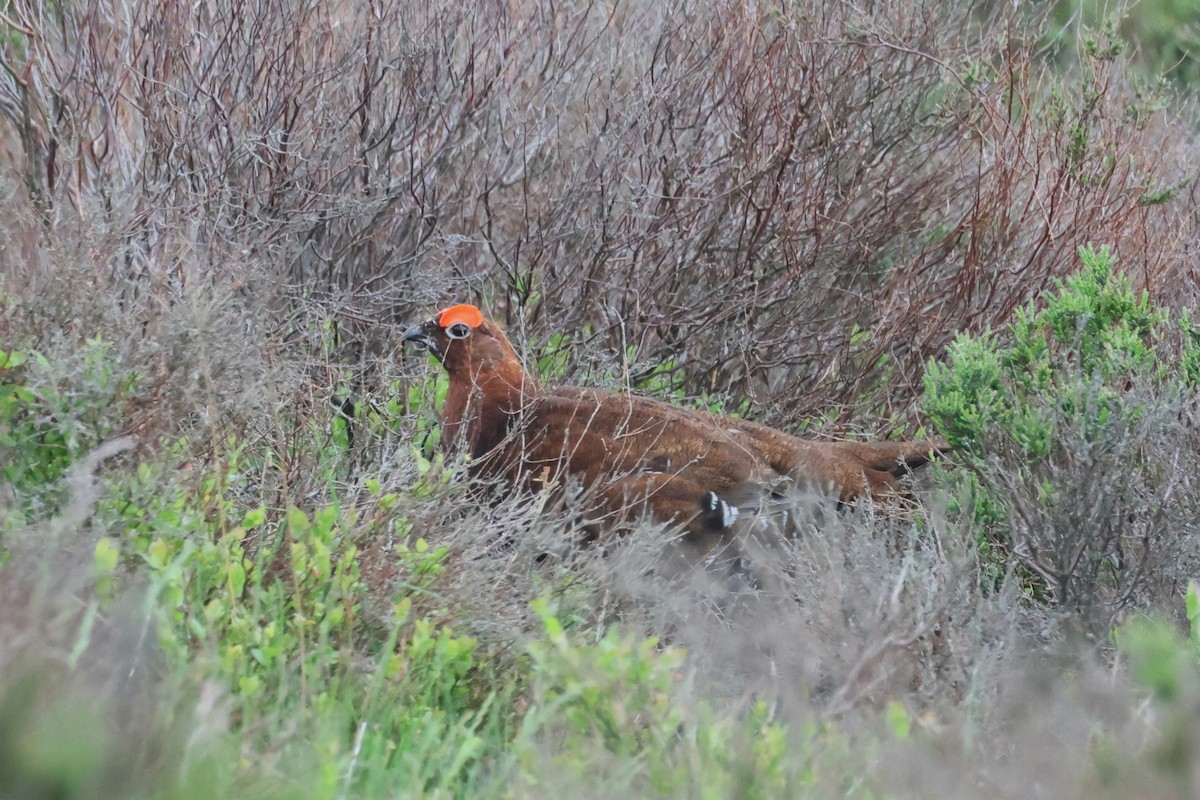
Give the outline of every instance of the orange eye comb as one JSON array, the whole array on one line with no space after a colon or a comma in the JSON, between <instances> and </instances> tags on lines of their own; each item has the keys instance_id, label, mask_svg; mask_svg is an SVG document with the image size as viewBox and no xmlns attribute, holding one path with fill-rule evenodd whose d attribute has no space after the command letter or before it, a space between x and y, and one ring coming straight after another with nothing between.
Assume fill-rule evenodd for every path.
<instances>
[{"instance_id":1,"label":"orange eye comb","mask_svg":"<svg viewBox=\"0 0 1200 800\"><path fill-rule=\"evenodd\" d=\"M440 312L437 318L437 322L440 327L445 329L457 323L463 323L472 328L477 328L483 323L484 319L482 312L476 306L467 304L459 304L447 308Z\"/></svg>"}]
</instances>

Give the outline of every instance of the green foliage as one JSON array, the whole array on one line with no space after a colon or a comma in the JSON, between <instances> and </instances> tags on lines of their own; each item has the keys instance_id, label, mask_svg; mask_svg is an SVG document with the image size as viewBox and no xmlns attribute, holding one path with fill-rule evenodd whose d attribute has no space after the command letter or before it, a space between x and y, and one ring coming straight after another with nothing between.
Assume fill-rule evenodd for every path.
<instances>
[{"instance_id":1,"label":"green foliage","mask_svg":"<svg viewBox=\"0 0 1200 800\"><path fill-rule=\"evenodd\" d=\"M57 701L37 714L33 705L37 696L31 675L24 679L21 692L9 690L0 704L0 711L9 735L0 737L4 752L0 753L0 760L7 768L2 772L11 774L15 767L23 773L20 780L29 796L48 797L83 797L91 784L111 782L115 777L105 765L106 753L101 745L103 726L100 720L77 705ZM11 784L18 782L9 777L5 783Z\"/></svg>"},{"instance_id":2,"label":"green foliage","mask_svg":"<svg viewBox=\"0 0 1200 800\"><path fill-rule=\"evenodd\" d=\"M383 413L371 413L369 418L374 426L383 426L387 420L403 419L409 414L414 415L416 429L414 439L420 446L427 458L433 458L439 447L441 433L439 413L445 402L449 387L449 377L438 364L436 369L431 369L425 380L411 384L404 395L408 404L403 405L396 399L399 395L397 384L389 393ZM428 359L433 362L433 356Z\"/></svg>"},{"instance_id":3,"label":"green foliage","mask_svg":"<svg viewBox=\"0 0 1200 800\"><path fill-rule=\"evenodd\" d=\"M1188 587L1186 601L1190 623L1190 635L1182 635L1177 627L1159 618L1139 615L1114 631L1112 636L1122 660L1126 663L1138 704L1138 715L1154 721L1144 740L1124 749L1101 731L1095 750L1096 769L1102 785L1111 785L1120 780L1125 784L1105 795L1115 797L1136 795L1139 787L1154 783L1178 789L1163 796L1191 796L1197 768L1197 751L1195 746L1200 716L1200 640L1197 636L1195 611L1200 605L1196 583L1192 582Z\"/></svg>"},{"instance_id":4,"label":"green foliage","mask_svg":"<svg viewBox=\"0 0 1200 800\"><path fill-rule=\"evenodd\" d=\"M1200 652L1192 642L1186 640L1171 626L1161 621L1149 618L1139 618L1119 631L1116 640L1121 651L1129 661L1133 678L1157 700L1167 703L1177 701L1184 693L1200 688Z\"/></svg>"},{"instance_id":5,"label":"green foliage","mask_svg":"<svg viewBox=\"0 0 1200 800\"><path fill-rule=\"evenodd\" d=\"M687 698L685 651L610 628L598 637L582 618L567 629L546 600L532 603L542 627L512 666L498 672L476 638L454 630L448 610L431 604L452 552L411 534L411 525L397 511L407 500L368 480L365 500L353 509L335 501L309 508L242 505L254 471L246 465L271 459L231 440L221 461L196 475L148 463L113 481L92 523L107 532L92 547L96 605L102 616L123 597L138 593L172 678L163 688L165 708L188 702L188 687L220 686L224 713L236 723L213 731L203 753L179 754L192 737L173 734L184 713L153 718L142 739L123 740L100 715L85 713L74 729L95 745L67 768L44 759L26 761L55 786L82 786L110 774L103 764L122 765L161 738L165 744L162 767L137 773L138 784L116 783L126 796L162 795L165 786L195 798L250 796L270 786L266 796L313 798L394 796L397 785L414 794L453 797L504 796L523 787L554 785L566 778L587 785L600 768L612 788L679 796L788 797L827 774L834 780L856 747L835 730L814 726L796 732L774 719L764 702L741 713L720 712ZM385 615L367 613L370 598L351 533L396 535L396 593ZM892 708L886 722L899 740L908 735L903 710ZM75 665L88 664L92 627L82 630ZM11 724L26 728L34 724L21 717Z\"/></svg>"},{"instance_id":6,"label":"green foliage","mask_svg":"<svg viewBox=\"0 0 1200 800\"><path fill-rule=\"evenodd\" d=\"M993 337L987 334L977 337L961 333L947 351L948 364L930 363L925 378L926 396L924 409L953 447L971 448L979 434L991 424L1007 421L1011 403L1006 400L1000 356Z\"/></svg>"},{"instance_id":7,"label":"green foliage","mask_svg":"<svg viewBox=\"0 0 1200 800\"><path fill-rule=\"evenodd\" d=\"M660 644L656 638L631 637L611 627L591 645L574 642L545 598L532 603L542 625L542 636L528 645L533 661L534 705L529 709L517 747L517 783L592 786L602 776L610 792L635 796L700 796L704 798L789 796L812 775L812 765L783 724L771 721L766 703L758 703L741 718L716 715L708 705L683 699L684 651Z\"/></svg>"},{"instance_id":8,"label":"green foliage","mask_svg":"<svg viewBox=\"0 0 1200 800\"><path fill-rule=\"evenodd\" d=\"M1183 336L1180 358L1181 375L1185 383L1190 386L1200 386L1200 330L1193 325L1190 315L1186 309L1182 313L1179 325Z\"/></svg>"},{"instance_id":9,"label":"green foliage","mask_svg":"<svg viewBox=\"0 0 1200 800\"><path fill-rule=\"evenodd\" d=\"M1059 285L1040 310L1032 305L1018 310L1003 342L994 334L962 335L948 348L946 363L930 362L925 378L925 411L953 446L975 453L991 429L1004 429L1030 457L1048 457L1065 424L1079 425L1088 439L1100 438L1110 419L1139 414L1138 406L1124 400L1133 383L1180 381L1195 385L1198 341L1187 317L1173 327L1166 312L1154 307L1145 293L1135 294L1128 279L1114 272L1109 250L1081 249L1082 271ZM1169 344L1183 334L1183 353L1176 359L1170 355Z\"/></svg>"},{"instance_id":10,"label":"green foliage","mask_svg":"<svg viewBox=\"0 0 1200 800\"><path fill-rule=\"evenodd\" d=\"M306 766L290 785L304 797L333 797L343 790L347 764L357 758L352 784L386 797L396 783L468 796L503 742L504 719L512 710L498 695L511 696L514 686L490 690L474 638L458 634L444 621L445 611L415 617L412 604L439 574L448 549L401 541L398 555L403 579L385 622L364 613L368 590L360 574L358 550L348 533L406 532L408 523L396 514L397 496L373 484L366 505L351 509L334 502L306 510L293 505L276 512L264 506L239 507L250 483L244 463L264 458L230 441L225 460L203 475L169 478L147 464L134 475L114 482L96 520L111 532L95 543L93 561L98 599L104 604L143 583L160 647L173 669L193 682L214 681L225 688L243 731L244 745L268 760L242 763L237 771L253 775L284 768L298 757ZM302 746L279 749L280 730L300 724ZM342 734L357 731L357 741Z\"/></svg>"},{"instance_id":11,"label":"green foliage","mask_svg":"<svg viewBox=\"0 0 1200 800\"><path fill-rule=\"evenodd\" d=\"M1106 616L1140 590L1145 571L1121 553L1152 556L1151 538L1171 535L1174 529L1151 515L1174 493L1170 454L1156 443L1170 425L1180 426L1179 405L1196 392L1198 340L1186 315L1176 324L1115 269L1108 249L1081 249L1082 271L1058 285L1040 304L1019 309L1003 334L961 335L948 349L945 363L930 363L925 378L925 412L971 470L951 478L957 485L958 508L975 523L987 583L994 586L1004 575L1015 574L1025 595L1076 609L1095 609L1098 635L1106 627Z\"/></svg>"},{"instance_id":12,"label":"green foliage","mask_svg":"<svg viewBox=\"0 0 1200 800\"><path fill-rule=\"evenodd\" d=\"M567 745L577 737L598 738L607 750L617 755L632 757L648 748L663 748L682 719L681 710L673 705L673 690L684 654L676 649L659 651L656 639L632 640L621 636L616 628L610 628L599 642L590 646L573 645L544 598L533 602L533 608L544 626L545 639L531 643L530 650L539 678L540 703L565 717Z\"/></svg>"},{"instance_id":13,"label":"green foliage","mask_svg":"<svg viewBox=\"0 0 1200 800\"><path fill-rule=\"evenodd\" d=\"M1061 26L1052 38L1059 46L1068 45L1073 39L1075 30L1082 25L1086 29L1079 44L1084 55L1091 56L1107 53L1117 56L1133 45L1132 61L1135 73L1151 76L1165 76L1178 88L1195 92L1200 83L1200 33L1194 25L1200 13L1200 4L1193 0L1147 0L1122 8L1119 18L1112 15L1112 5L1094 0L1074 0L1057 4L1054 17Z\"/></svg>"},{"instance_id":14,"label":"green foliage","mask_svg":"<svg viewBox=\"0 0 1200 800\"><path fill-rule=\"evenodd\" d=\"M134 394L137 377L124 371L110 344L100 339L90 339L73 355L52 361L41 353L0 349L0 478L12 487L25 514L38 516L54 512L62 488L57 484L71 463L120 429L122 404Z\"/></svg>"},{"instance_id":15,"label":"green foliage","mask_svg":"<svg viewBox=\"0 0 1200 800\"><path fill-rule=\"evenodd\" d=\"M1060 29L1055 37L1060 59L1072 66L1062 80L1054 82L1045 97L1037 102L1037 115L1047 124L1055 142L1054 151L1075 182L1082 186L1107 186L1119 167L1120 152L1112 130L1102 123L1110 112L1112 80L1126 60L1127 43L1113 15L1087 14L1082 28L1072 5L1071 23ZM1156 73L1136 80L1136 88L1126 94L1122 116L1138 130L1142 130L1169 105L1166 85ZM1145 192L1139 202L1146 204L1164 203L1176 191L1171 187L1158 186Z\"/></svg>"},{"instance_id":16,"label":"green foliage","mask_svg":"<svg viewBox=\"0 0 1200 800\"><path fill-rule=\"evenodd\" d=\"M899 740L907 740L911 734L911 722L907 711L899 701L890 701L885 710L885 717L887 725L893 736Z\"/></svg>"},{"instance_id":17,"label":"green foliage","mask_svg":"<svg viewBox=\"0 0 1200 800\"><path fill-rule=\"evenodd\" d=\"M540 379L549 383L559 383L568 379L567 371L571 361L571 352L574 344L570 334L563 332L552 334L546 344L542 349L538 357L538 375Z\"/></svg>"},{"instance_id":18,"label":"green foliage","mask_svg":"<svg viewBox=\"0 0 1200 800\"><path fill-rule=\"evenodd\" d=\"M417 538L411 546L406 540L399 543L397 553L397 559L404 567L409 576L410 586L419 590L427 590L444 569L444 563L449 552L449 547L445 545L434 548L423 538Z\"/></svg>"},{"instance_id":19,"label":"green foliage","mask_svg":"<svg viewBox=\"0 0 1200 800\"><path fill-rule=\"evenodd\" d=\"M774 719L768 702L756 701L743 714L720 714L688 691L686 653L652 638L635 637L610 628L587 644L574 640L547 599L538 599L532 605L542 624L542 635L530 643L534 703L525 717L521 735L515 743L518 759L516 786L603 786L610 796L643 796L785 798L809 794L815 785L836 786L841 779L847 795L855 782L841 766L852 753L861 755L868 742L852 742L835 727L815 724L792 728ZM901 705L889 709L886 723L897 741L909 736L908 719Z\"/></svg>"}]
</instances>

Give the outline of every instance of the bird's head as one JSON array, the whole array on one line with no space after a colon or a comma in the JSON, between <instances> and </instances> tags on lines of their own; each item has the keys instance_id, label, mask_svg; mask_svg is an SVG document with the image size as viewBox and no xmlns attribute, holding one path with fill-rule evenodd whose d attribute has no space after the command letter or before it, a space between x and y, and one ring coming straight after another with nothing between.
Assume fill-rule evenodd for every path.
<instances>
[{"instance_id":1,"label":"bird's head","mask_svg":"<svg viewBox=\"0 0 1200 800\"><path fill-rule=\"evenodd\" d=\"M503 366L519 368L520 362L513 347L497 323L485 317L477 306L461 304L448 307L426 322L408 327L402 339L425 349L441 362L452 377L458 375L475 377L483 372L500 370Z\"/></svg>"}]
</instances>

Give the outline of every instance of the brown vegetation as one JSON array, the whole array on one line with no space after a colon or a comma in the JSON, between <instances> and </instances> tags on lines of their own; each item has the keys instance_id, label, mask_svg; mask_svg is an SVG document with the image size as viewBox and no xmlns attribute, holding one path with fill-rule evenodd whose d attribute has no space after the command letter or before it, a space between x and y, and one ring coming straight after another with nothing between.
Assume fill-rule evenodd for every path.
<instances>
[{"instance_id":1,"label":"brown vegetation","mask_svg":"<svg viewBox=\"0 0 1200 800\"><path fill-rule=\"evenodd\" d=\"M337 338L332 363L305 364L316 384L375 385L388 326L452 296L473 296L538 350L555 331L572 331L566 372L638 385L649 374L691 395L719 393L758 404L767 419L791 428L830 416L835 428L908 426L921 366L960 330L992 326L1071 269L1080 244L1108 242L1148 290L1173 305L1193 302L1195 232L1185 126L1129 86L1102 47L1060 89L1038 63L1028 19L976 19L965 9L897 0L867 9L817 3L753 9L740 3L542 4L306 4L261 0L250 4L49 6L15 2L0 105L7 122L4 258L9 290L32 301L0 318L6 336L41 330L70 306L77 338L93 334L119 301L122 339L161 383L156 401L174 398L200 354L187 352L196 336L162 350L154 345L179 327L220 332L205 355L221 373L262 373L258 350L286 348L288 358L322 349L311 338L327 320ZM230 352L223 334L234 327L254 354ZM225 403L215 418L242 417Z\"/></svg>"}]
</instances>

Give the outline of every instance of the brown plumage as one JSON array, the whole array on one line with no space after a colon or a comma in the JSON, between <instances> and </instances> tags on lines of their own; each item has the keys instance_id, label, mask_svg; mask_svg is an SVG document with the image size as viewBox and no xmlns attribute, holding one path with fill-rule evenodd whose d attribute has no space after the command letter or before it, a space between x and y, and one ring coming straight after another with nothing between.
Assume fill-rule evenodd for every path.
<instances>
[{"instance_id":1,"label":"brown plumage","mask_svg":"<svg viewBox=\"0 0 1200 800\"><path fill-rule=\"evenodd\" d=\"M900 493L900 477L927 462L942 446L931 442L832 442L804 440L761 424L680 407L637 395L574 387L545 387L527 373L502 329L473 306L448 307L435 318L405 331L404 339L427 348L446 368L451 382L443 411L443 445L468 449L472 472L481 477L507 480L530 491L561 490L571 482L583 489L589 526L595 531L646 513L659 521L680 523L693 535L725 532L739 520L762 519L798 488L833 493L844 503L864 494L877 497Z\"/></svg>"}]
</instances>

